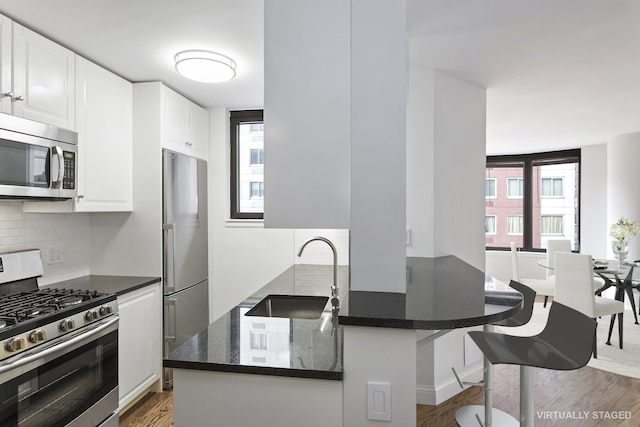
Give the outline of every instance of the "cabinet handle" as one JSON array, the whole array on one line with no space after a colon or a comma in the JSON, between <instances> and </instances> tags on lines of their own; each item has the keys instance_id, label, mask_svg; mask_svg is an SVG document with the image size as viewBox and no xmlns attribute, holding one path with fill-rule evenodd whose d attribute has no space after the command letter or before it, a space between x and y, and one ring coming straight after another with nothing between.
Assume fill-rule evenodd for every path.
<instances>
[{"instance_id":1,"label":"cabinet handle","mask_svg":"<svg viewBox=\"0 0 640 427\"><path fill-rule=\"evenodd\" d=\"M82 199L86 196L82 195L79 195L78 194L77 199Z\"/></svg>"},{"instance_id":2,"label":"cabinet handle","mask_svg":"<svg viewBox=\"0 0 640 427\"><path fill-rule=\"evenodd\" d=\"M7 97L11 98L12 101L23 101L25 97L21 96L15 96L13 92L6 92L2 94L4 96L2 97Z\"/></svg>"},{"instance_id":3,"label":"cabinet handle","mask_svg":"<svg viewBox=\"0 0 640 427\"><path fill-rule=\"evenodd\" d=\"M185 141L185 146L190 148L191 146L192 148L192 143L191 143L187 141L186 143Z\"/></svg>"}]
</instances>

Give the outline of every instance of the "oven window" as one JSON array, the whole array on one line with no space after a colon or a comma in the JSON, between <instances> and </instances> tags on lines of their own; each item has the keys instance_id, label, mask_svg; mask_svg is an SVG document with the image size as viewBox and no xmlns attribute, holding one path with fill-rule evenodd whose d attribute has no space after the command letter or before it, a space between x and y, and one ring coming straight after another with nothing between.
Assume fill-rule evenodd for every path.
<instances>
[{"instance_id":1,"label":"oven window","mask_svg":"<svg viewBox=\"0 0 640 427\"><path fill-rule=\"evenodd\" d=\"M0 426L9 426L32 427L39 426L64 426L79 416L117 386L118 369L117 360L117 330L77 349L1 385L1 400Z\"/></svg>"},{"instance_id":2,"label":"oven window","mask_svg":"<svg viewBox=\"0 0 640 427\"><path fill-rule=\"evenodd\" d=\"M25 143L21 143L0 139L0 185L6 185L49 188L50 153L50 148Z\"/></svg>"}]
</instances>

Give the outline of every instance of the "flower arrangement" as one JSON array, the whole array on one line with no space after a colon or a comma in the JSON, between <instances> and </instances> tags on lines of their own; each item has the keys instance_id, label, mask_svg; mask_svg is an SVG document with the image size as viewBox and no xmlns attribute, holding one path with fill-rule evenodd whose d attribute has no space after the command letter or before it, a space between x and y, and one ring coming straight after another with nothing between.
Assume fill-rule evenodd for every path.
<instances>
[{"instance_id":1,"label":"flower arrangement","mask_svg":"<svg viewBox=\"0 0 640 427\"><path fill-rule=\"evenodd\" d=\"M630 242L640 231L640 223L636 221L631 221L623 216L615 223L611 225L610 236L614 238L618 242L616 243L622 244Z\"/></svg>"}]
</instances>

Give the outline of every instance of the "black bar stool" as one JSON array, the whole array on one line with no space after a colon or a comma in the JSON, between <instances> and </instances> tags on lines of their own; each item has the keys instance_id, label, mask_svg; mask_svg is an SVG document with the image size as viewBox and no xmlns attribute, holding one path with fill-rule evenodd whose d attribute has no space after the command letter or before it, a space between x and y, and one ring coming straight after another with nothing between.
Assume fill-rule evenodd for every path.
<instances>
[{"instance_id":1,"label":"black bar stool","mask_svg":"<svg viewBox=\"0 0 640 427\"><path fill-rule=\"evenodd\" d=\"M478 346L486 358L492 364L511 364L520 366L520 426L529 427L534 427L534 403L533 392L532 367L536 367L556 370L571 370L580 368L586 365L591 358L594 341L596 324L595 320L573 309L554 301L551 306L546 326L538 335L527 337L513 336L490 332L472 331L468 334Z\"/></svg>"},{"instance_id":2,"label":"black bar stool","mask_svg":"<svg viewBox=\"0 0 640 427\"><path fill-rule=\"evenodd\" d=\"M482 385L484 388L484 405L467 405L457 410L455 416L458 426L465 427L476 427L480 425L489 427L494 423L501 426L518 426L517 420L510 415L503 411L493 407L492 390L493 392L493 366L485 356L484 360L483 379ZM522 326L529 322L532 315L536 295L536 291L525 285L513 280L508 285L519 292L523 295L523 308L515 315L499 322L484 326L484 332L493 332L493 326L514 327ZM464 384L458 377L454 370L456 377L462 388Z\"/></svg>"}]
</instances>

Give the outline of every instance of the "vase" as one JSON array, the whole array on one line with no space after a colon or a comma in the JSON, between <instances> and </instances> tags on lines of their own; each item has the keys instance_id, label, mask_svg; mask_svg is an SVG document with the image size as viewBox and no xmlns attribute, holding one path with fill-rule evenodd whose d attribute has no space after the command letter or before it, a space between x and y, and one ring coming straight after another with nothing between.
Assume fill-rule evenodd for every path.
<instances>
[{"instance_id":1,"label":"vase","mask_svg":"<svg viewBox=\"0 0 640 427\"><path fill-rule=\"evenodd\" d=\"M613 253L614 253L619 264L619 268L622 268L627 257L629 249L629 242L623 241L613 241L612 244Z\"/></svg>"}]
</instances>

